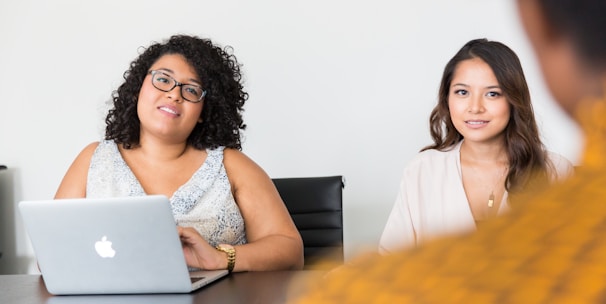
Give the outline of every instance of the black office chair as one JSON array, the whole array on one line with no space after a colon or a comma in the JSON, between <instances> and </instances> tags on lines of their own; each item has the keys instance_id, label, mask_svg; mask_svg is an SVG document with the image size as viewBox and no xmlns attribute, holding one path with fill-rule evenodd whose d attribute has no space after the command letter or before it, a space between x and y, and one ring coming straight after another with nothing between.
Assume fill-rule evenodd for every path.
<instances>
[{"instance_id":1,"label":"black office chair","mask_svg":"<svg viewBox=\"0 0 606 304\"><path fill-rule=\"evenodd\" d=\"M344 187L344 180L342 176L327 176L320 177L273 178L273 181L293 220L301 235L304 245L305 269L327 269L344 262L343 246L342 191Z\"/></svg>"}]
</instances>

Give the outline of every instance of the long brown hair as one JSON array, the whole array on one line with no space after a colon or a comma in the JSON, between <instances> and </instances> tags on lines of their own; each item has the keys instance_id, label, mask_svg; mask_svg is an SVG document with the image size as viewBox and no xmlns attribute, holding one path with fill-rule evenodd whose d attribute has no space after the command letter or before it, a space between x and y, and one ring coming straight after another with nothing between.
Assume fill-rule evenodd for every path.
<instances>
[{"instance_id":1,"label":"long brown hair","mask_svg":"<svg viewBox=\"0 0 606 304\"><path fill-rule=\"evenodd\" d=\"M540 137L534 114L529 91L520 61L515 53L508 47L502 43L485 39L477 39L467 42L446 65L443 73L438 96L438 103L432 111L430 117L430 130L434 143L420 150L436 149L442 151L450 150L464 138L455 127L451 119L448 103L448 99L452 78L459 63L465 60L479 58L490 66L510 107L510 119L504 131L505 139L505 145L509 162L509 171L505 181L505 187L510 193L520 191L530 183L536 181L545 182L548 178L547 170L549 166L547 158L547 153Z\"/></svg>"}]
</instances>

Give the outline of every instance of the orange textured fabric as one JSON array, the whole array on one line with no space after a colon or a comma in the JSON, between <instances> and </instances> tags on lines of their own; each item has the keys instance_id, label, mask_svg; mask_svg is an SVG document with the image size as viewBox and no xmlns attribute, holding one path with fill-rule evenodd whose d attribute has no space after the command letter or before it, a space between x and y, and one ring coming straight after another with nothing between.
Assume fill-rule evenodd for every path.
<instances>
[{"instance_id":1,"label":"orange textured fabric","mask_svg":"<svg viewBox=\"0 0 606 304\"><path fill-rule=\"evenodd\" d=\"M478 231L468 235L440 239L415 249L386 256L371 254L355 259L351 263L332 272L295 303L606 303L606 101L585 102L577 112L587 143L583 155L582 166L573 177L561 184L527 196L507 215L487 223Z\"/></svg>"}]
</instances>

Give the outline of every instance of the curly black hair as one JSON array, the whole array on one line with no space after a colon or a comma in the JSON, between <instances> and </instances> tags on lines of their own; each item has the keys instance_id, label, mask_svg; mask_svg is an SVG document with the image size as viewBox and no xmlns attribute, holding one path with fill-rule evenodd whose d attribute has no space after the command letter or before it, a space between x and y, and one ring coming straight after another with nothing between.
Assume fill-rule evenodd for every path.
<instances>
[{"instance_id":1,"label":"curly black hair","mask_svg":"<svg viewBox=\"0 0 606 304\"><path fill-rule=\"evenodd\" d=\"M216 45L209 39L203 39L195 36L175 35L163 43L155 43L144 49L143 53L130 64L130 69L123 74L125 81L112 95L113 105L105 119L106 125L105 139L114 141L127 149L139 146L140 122L137 113L138 96L144 80L151 66L162 56L168 54L179 54L185 57L188 62L195 70L207 93L203 100L204 106L201 116L203 122L196 125L187 139L188 144L198 149L215 148L222 146L241 150L241 136L240 132L246 128L242 118L243 106L248 97L241 83L242 77L239 64L236 58L232 53L233 49L229 46L222 48Z\"/></svg>"}]
</instances>

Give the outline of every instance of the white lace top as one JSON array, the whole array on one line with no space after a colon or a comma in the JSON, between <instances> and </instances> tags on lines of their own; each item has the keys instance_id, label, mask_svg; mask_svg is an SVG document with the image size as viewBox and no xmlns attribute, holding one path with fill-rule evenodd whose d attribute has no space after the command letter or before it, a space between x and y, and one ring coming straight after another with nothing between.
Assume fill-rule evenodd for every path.
<instances>
[{"instance_id":1,"label":"white lace top","mask_svg":"<svg viewBox=\"0 0 606 304\"><path fill-rule=\"evenodd\" d=\"M188 227L193 227L213 246L223 243L235 245L246 243L244 221L231 191L231 187L223 163L223 147L212 150L207 150L207 158L200 168L195 172L189 180L176 191L170 199L173 214L178 225ZM139 182L122 157L114 141L105 140L100 142L93 155L89 169L87 183L87 197L93 198L127 196L142 196L146 194Z\"/></svg>"}]
</instances>

